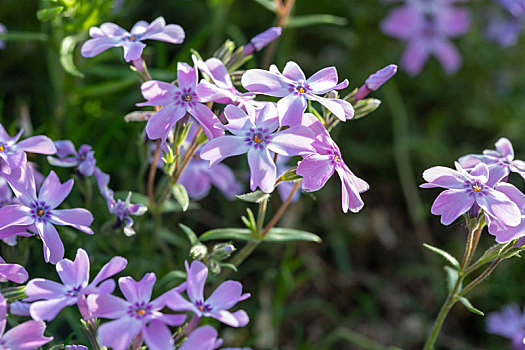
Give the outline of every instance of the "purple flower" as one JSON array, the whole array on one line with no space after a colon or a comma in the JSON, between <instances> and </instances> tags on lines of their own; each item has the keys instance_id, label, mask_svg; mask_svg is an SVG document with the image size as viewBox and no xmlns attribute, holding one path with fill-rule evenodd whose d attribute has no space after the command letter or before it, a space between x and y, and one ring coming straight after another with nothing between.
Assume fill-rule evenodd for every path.
<instances>
[{"instance_id":1,"label":"purple flower","mask_svg":"<svg viewBox=\"0 0 525 350\"><path fill-rule=\"evenodd\" d=\"M89 227L93 220L93 216L88 210L80 208L60 210L56 209L70 193L74 181L71 179L62 185L57 175L52 171L44 181L37 197L35 181L31 170L26 167L12 170L11 175L4 175L21 203L6 206L0 209L0 230L11 226L30 225L32 230L38 232L43 242L45 261L55 264L64 257L64 246L54 225L68 225L89 234L94 234Z\"/></svg>"},{"instance_id":2,"label":"purple flower","mask_svg":"<svg viewBox=\"0 0 525 350\"><path fill-rule=\"evenodd\" d=\"M487 217L487 224L489 233L495 236L498 243L505 243L518 238L525 237L525 195L515 187L510 184L502 182L497 185L493 188L504 194L513 202L517 205L520 210L521 214L519 217L521 221L516 227L502 226L496 222Z\"/></svg>"},{"instance_id":3,"label":"purple flower","mask_svg":"<svg viewBox=\"0 0 525 350\"><path fill-rule=\"evenodd\" d=\"M0 34L5 34L7 33L7 29L1 22L0 24ZM2 48L3 50L5 46L5 42L2 40L0 40L0 51Z\"/></svg>"},{"instance_id":4,"label":"purple flower","mask_svg":"<svg viewBox=\"0 0 525 350\"><path fill-rule=\"evenodd\" d=\"M9 305L9 313L13 315L20 316L26 316L30 317L30 303L17 300Z\"/></svg>"},{"instance_id":5,"label":"purple flower","mask_svg":"<svg viewBox=\"0 0 525 350\"><path fill-rule=\"evenodd\" d=\"M516 18L523 18L525 15L525 1L523 0L496 0L497 4L498 3L513 16Z\"/></svg>"},{"instance_id":6,"label":"purple flower","mask_svg":"<svg viewBox=\"0 0 525 350\"><path fill-rule=\"evenodd\" d=\"M423 177L428 183L423 184L419 187L426 188L433 188L438 187L447 188L435 200L431 209L432 214L437 215L441 215L441 223L447 226L462 214L468 211L476 203L485 213L489 220L493 220L500 226L510 226L514 227L520 224L521 218L520 210L516 204L509 199L504 193L497 190L488 185L489 177L489 170L484 163L479 163L468 173L456 162L456 170L440 166L433 167L423 172Z\"/></svg>"},{"instance_id":7,"label":"purple flower","mask_svg":"<svg viewBox=\"0 0 525 350\"><path fill-rule=\"evenodd\" d=\"M250 180L250 189L255 190L258 186L263 192L272 193L276 178L276 167L270 151L286 156L290 156L312 150L313 134L305 126L295 126L282 131L276 131L280 125L274 105L268 104L257 116L247 114L239 108L229 104L225 109L225 114L229 122L224 128L233 134L211 140L204 145L200 154L201 158L210 161L211 167L228 157L245 153L248 153L248 161L251 173Z\"/></svg>"},{"instance_id":8,"label":"purple flower","mask_svg":"<svg viewBox=\"0 0 525 350\"><path fill-rule=\"evenodd\" d=\"M127 236L131 236L136 233L133 227L134 222L130 215L137 216L143 215L147 211L147 207L138 203L137 204L131 203L131 193L130 191L125 201L119 199L115 200L114 197L114 192L108 187L110 176L104 173L98 168L95 168L94 174L101 194L107 202L108 210L109 212L117 217L117 221L114 228L117 228L124 224L124 234Z\"/></svg>"},{"instance_id":9,"label":"purple flower","mask_svg":"<svg viewBox=\"0 0 525 350\"><path fill-rule=\"evenodd\" d=\"M183 42L185 35L183 29L178 25L171 24L167 26L163 17L159 17L150 24L144 21L140 21L135 24L129 33L117 25L112 23L105 23L98 27L91 27L89 33L92 38L84 43L81 49L81 54L85 57L93 57L104 51L113 47L123 47L124 51L124 58L127 62L139 59L145 46L142 40L159 40L175 44L179 44Z\"/></svg>"},{"instance_id":10,"label":"purple flower","mask_svg":"<svg viewBox=\"0 0 525 350\"><path fill-rule=\"evenodd\" d=\"M259 51L261 50L270 43L276 39L281 35L282 29L281 27L272 27L252 38L248 44L244 48L244 57L245 57L251 54L255 51Z\"/></svg>"},{"instance_id":11,"label":"purple flower","mask_svg":"<svg viewBox=\"0 0 525 350\"><path fill-rule=\"evenodd\" d=\"M469 21L468 10L452 7L453 1L427 1L418 0L414 1L407 1L405 5L393 9L387 18L382 21L381 30L386 34L407 42L407 46L401 60L401 65L410 75L416 75L420 72L430 55L434 55L440 62L445 71L450 74L455 72L461 66L461 57L449 39L460 36L467 32L469 28Z\"/></svg>"},{"instance_id":12,"label":"purple flower","mask_svg":"<svg viewBox=\"0 0 525 350\"><path fill-rule=\"evenodd\" d=\"M375 91L381 87L385 83L393 76L397 73L397 65L392 64L385 67L373 74L368 77L363 85L359 89L353 97L354 101L358 101L366 97L371 91Z\"/></svg>"},{"instance_id":13,"label":"purple flower","mask_svg":"<svg viewBox=\"0 0 525 350\"><path fill-rule=\"evenodd\" d=\"M86 302L86 296L90 294L108 294L113 292L115 286L115 282L107 279L123 270L127 264L127 259L120 257L114 257L106 264L101 269L90 284L89 282L90 264L86 251L78 248L75 260L63 259L56 264L56 270L63 284L56 282L40 278L33 279L27 283L26 289L27 301L34 301L29 308L32 319L48 321L53 320L56 316L64 307L77 304L81 312L84 319L90 318Z\"/></svg>"},{"instance_id":14,"label":"purple flower","mask_svg":"<svg viewBox=\"0 0 525 350\"><path fill-rule=\"evenodd\" d=\"M241 310L231 313L228 310L238 303L250 297L248 293L243 294L241 283L229 280L224 282L205 300L203 295L205 283L208 273L208 268L200 261L194 260L189 267L187 262L185 263L187 273L186 292L190 300L189 302L178 293L181 291L172 290L169 296L166 297L166 305L172 309L178 311L191 311L198 317L211 317L233 327L243 327L249 322L249 318L245 311Z\"/></svg>"},{"instance_id":15,"label":"purple flower","mask_svg":"<svg viewBox=\"0 0 525 350\"><path fill-rule=\"evenodd\" d=\"M275 66L271 66L269 71L258 69L252 69L247 71L242 77L242 84L248 91L276 97L283 97L277 103L278 114L282 125L293 126L300 125L308 100L317 101L329 110L338 118L343 121L352 118L354 114L353 106L348 102L343 100L323 97L319 96L334 90L344 89L349 85L347 79L338 84L338 77L335 67L330 67L322 69L307 79L299 66L295 62L291 61L285 65L282 75Z\"/></svg>"},{"instance_id":16,"label":"purple flower","mask_svg":"<svg viewBox=\"0 0 525 350\"><path fill-rule=\"evenodd\" d=\"M0 294L0 349L25 350L29 350L38 348L54 339L51 337L45 337L43 336L46 326L44 322L38 321L28 321L18 325L15 327L4 333L7 320L7 303L3 296Z\"/></svg>"},{"instance_id":17,"label":"purple flower","mask_svg":"<svg viewBox=\"0 0 525 350\"><path fill-rule=\"evenodd\" d=\"M296 172L303 177L303 184L302 186L305 191L316 191L322 188L335 171L338 173L342 184L342 208L345 213L349 210L353 212L358 212L365 205L359 194L368 190L369 186L365 181L355 176L345 163L342 158L340 150L336 143L331 138L329 133L316 117L308 113L305 115L303 124L311 129L316 135L316 140L312 145L315 151L307 154L303 154L304 159L298 165Z\"/></svg>"},{"instance_id":18,"label":"purple flower","mask_svg":"<svg viewBox=\"0 0 525 350\"><path fill-rule=\"evenodd\" d=\"M88 145L81 145L78 152L76 151L72 142L68 140L54 142L57 149L57 153L56 154L58 158L52 157L47 158L51 165L62 167L76 167L80 174L86 176L92 176L95 169L96 161L94 157L94 151L92 151L92 147Z\"/></svg>"},{"instance_id":19,"label":"purple flower","mask_svg":"<svg viewBox=\"0 0 525 350\"><path fill-rule=\"evenodd\" d=\"M197 328L189 335L187 339L178 350L212 350L217 348L222 345L222 339L218 338L218 333L213 327L209 326L202 326Z\"/></svg>"},{"instance_id":20,"label":"purple flower","mask_svg":"<svg viewBox=\"0 0 525 350\"><path fill-rule=\"evenodd\" d=\"M66 345L64 349L65 350L89 350L89 348L83 345Z\"/></svg>"},{"instance_id":21,"label":"purple flower","mask_svg":"<svg viewBox=\"0 0 525 350\"><path fill-rule=\"evenodd\" d=\"M172 290L151 301L151 296L156 277L154 273L147 273L141 281L137 282L130 277L123 277L119 279L119 286L126 300L110 295L89 295L88 300L88 305L95 317L117 319L99 326L98 335L102 344L115 350L126 350L134 337L141 332L148 349L155 350L174 349L174 344L169 326L179 326L184 322L186 315L166 314L160 313L166 304L167 297L171 296Z\"/></svg>"},{"instance_id":22,"label":"purple flower","mask_svg":"<svg viewBox=\"0 0 525 350\"><path fill-rule=\"evenodd\" d=\"M177 121L184 117L188 113L198 121L204 132L209 139L222 135L223 131L214 125L221 122L210 109L201 103L201 99L196 92L198 73L196 67L192 67L185 63L179 62L177 68L178 86L168 83L153 80L145 82L141 87L142 94L149 101L140 103L136 106L164 106L149 119L146 128L147 135L151 139L159 139L166 140L170 131Z\"/></svg>"},{"instance_id":23,"label":"purple flower","mask_svg":"<svg viewBox=\"0 0 525 350\"><path fill-rule=\"evenodd\" d=\"M486 28L486 35L490 41L495 42L502 47L507 47L515 45L518 41L519 37L523 30L522 18L515 18L511 16L503 16L498 13L491 13L488 19L488 22Z\"/></svg>"},{"instance_id":24,"label":"purple flower","mask_svg":"<svg viewBox=\"0 0 525 350\"><path fill-rule=\"evenodd\" d=\"M15 137L10 137L2 125L0 123L0 173L10 173L11 170L25 166L27 159L25 152L37 153L42 154L51 155L56 153L56 149L52 141L47 136L34 136L18 142L24 130L21 130Z\"/></svg>"},{"instance_id":25,"label":"purple flower","mask_svg":"<svg viewBox=\"0 0 525 350\"><path fill-rule=\"evenodd\" d=\"M4 259L0 257L0 282L5 282L9 280L18 283L24 283L28 278L28 274L26 270L23 266L16 264L10 264L6 263Z\"/></svg>"},{"instance_id":26,"label":"purple flower","mask_svg":"<svg viewBox=\"0 0 525 350\"><path fill-rule=\"evenodd\" d=\"M497 334L512 340L513 349L518 350L525 350L524 340L525 334L524 327L525 329L525 312L522 312L516 304L511 304L506 306L499 312L493 312L488 314L486 320L486 329L488 333Z\"/></svg>"},{"instance_id":27,"label":"purple flower","mask_svg":"<svg viewBox=\"0 0 525 350\"><path fill-rule=\"evenodd\" d=\"M462 168L469 170L473 168L480 163L485 163L488 167L490 175L489 178L489 185L492 186L510 174L510 172L516 172L525 179L525 162L523 161L514 159L514 151L511 142L506 138L500 138L495 144L497 150L484 150L482 155L468 155L461 157L458 161Z\"/></svg>"}]
</instances>

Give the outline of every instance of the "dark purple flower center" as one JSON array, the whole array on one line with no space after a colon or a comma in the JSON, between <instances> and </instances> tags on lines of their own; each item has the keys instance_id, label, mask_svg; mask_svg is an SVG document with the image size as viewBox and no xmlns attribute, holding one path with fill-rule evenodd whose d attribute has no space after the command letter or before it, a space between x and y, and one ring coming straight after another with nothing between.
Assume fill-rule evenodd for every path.
<instances>
[{"instance_id":1,"label":"dark purple flower center","mask_svg":"<svg viewBox=\"0 0 525 350\"><path fill-rule=\"evenodd\" d=\"M332 145L332 164L335 166L342 166L342 159L341 155L338 150L334 147Z\"/></svg>"},{"instance_id":2,"label":"dark purple flower center","mask_svg":"<svg viewBox=\"0 0 525 350\"><path fill-rule=\"evenodd\" d=\"M199 300L195 302L195 304L200 311L204 313L211 312L212 308L210 305L206 304L204 304L204 302L200 300Z\"/></svg>"},{"instance_id":3,"label":"dark purple flower center","mask_svg":"<svg viewBox=\"0 0 525 350\"><path fill-rule=\"evenodd\" d=\"M136 302L132 305L128 306L128 310L127 313L129 316L138 320L143 319L149 315L151 314L152 306L143 301L144 302Z\"/></svg>"},{"instance_id":4,"label":"dark purple flower center","mask_svg":"<svg viewBox=\"0 0 525 350\"><path fill-rule=\"evenodd\" d=\"M271 140L271 134L269 133L267 128L250 128L246 135L244 140L248 146L253 147L256 149L261 149L265 148L267 143Z\"/></svg>"},{"instance_id":5,"label":"dark purple flower center","mask_svg":"<svg viewBox=\"0 0 525 350\"><path fill-rule=\"evenodd\" d=\"M191 88L185 88L178 91L176 92L175 97L175 104L185 106L186 108L194 106L197 101L198 103L198 98L193 89Z\"/></svg>"},{"instance_id":6,"label":"dark purple flower center","mask_svg":"<svg viewBox=\"0 0 525 350\"><path fill-rule=\"evenodd\" d=\"M469 194L469 195L473 195L477 196L482 195L488 195L488 190L487 192L488 187L478 181L467 181L464 186Z\"/></svg>"},{"instance_id":7,"label":"dark purple flower center","mask_svg":"<svg viewBox=\"0 0 525 350\"><path fill-rule=\"evenodd\" d=\"M30 208L30 211L31 217L39 222L46 222L49 218L49 211L50 207L44 202L35 201Z\"/></svg>"},{"instance_id":8,"label":"dark purple flower center","mask_svg":"<svg viewBox=\"0 0 525 350\"><path fill-rule=\"evenodd\" d=\"M75 287L67 291L66 294L67 297L77 297L82 289L84 288L80 285L80 286Z\"/></svg>"},{"instance_id":9,"label":"dark purple flower center","mask_svg":"<svg viewBox=\"0 0 525 350\"><path fill-rule=\"evenodd\" d=\"M302 95L311 90L308 83L303 82L296 82L292 84L289 84L289 91L294 93L294 95Z\"/></svg>"},{"instance_id":10,"label":"dark purple flower center","mask_svg":"<svg viewBox=\"0 0 525 350\"><path fill-rule=\"evenodd\" d=\"M131 35L124 37L124 39L125 41L136 42L140 41L140 36L136 35Z\"/></svg>"}]
</instances>

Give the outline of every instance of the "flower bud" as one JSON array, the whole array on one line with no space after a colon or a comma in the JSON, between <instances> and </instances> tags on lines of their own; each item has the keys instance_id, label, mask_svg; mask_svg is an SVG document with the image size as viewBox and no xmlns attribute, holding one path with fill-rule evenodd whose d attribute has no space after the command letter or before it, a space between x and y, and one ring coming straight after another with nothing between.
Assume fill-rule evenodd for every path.
<instances>
[{"instance_id":1,"label":"flower bud","mask_svg":"<svg viewBox=\"0 0 525 350\"><path fill-rule=\"evenodd\" d=\"M211 259L208 263L209 271L213 274L219 274L221 271L221 267L218 261Z\"/></svg>"},{"instance_id":2,"label":"flower bud","mask_svg":"<svg viewBox=\"0 0 525 350\"><path fill-rule=\"evenodd\" d=\"M195 260L203 260L206 256L208 251L206 246L202 244L198 243L198 244L192 246L190 250L190 257Z\"/></svg>"},{"instance_id":3,"label":"flower bud","mask_svg":"<svg viewBox=\"0 0 525 350\"><path fill-rule=\"evenodd\" d=\"M377 90L380 87L389 80L392 76L396 74L397 70L397 65L392 64L385 67L373 74L368 77L365 82L367 88L373 91Z\"/></svg>"},{"instance_id":4,"label":"flower bud","mask_svg":"<svg viewBox=\"0 0 525 350\"><path fill-rule=\"evenodd\" d=\"M231 244L227 243L220 243L222 244L218 244L213 247L213 251L212 253L213 257L219 261L224 260L230 257L231 254L235 251L235 247Z\"/></svg>"},{"instance_id":5,"label":"flower bud","mask_svg":"<svg viewBox=\"0 0 525 350\"><path fill-rule=\"evenodd\" d=\"M252 38L248 44L244 48L244 55L245 57L251 54L255 51L260 51L266 46L277 38L281 35L282 29L281 27L273 27L259 34Z\"/></svg>"}]
</instances>

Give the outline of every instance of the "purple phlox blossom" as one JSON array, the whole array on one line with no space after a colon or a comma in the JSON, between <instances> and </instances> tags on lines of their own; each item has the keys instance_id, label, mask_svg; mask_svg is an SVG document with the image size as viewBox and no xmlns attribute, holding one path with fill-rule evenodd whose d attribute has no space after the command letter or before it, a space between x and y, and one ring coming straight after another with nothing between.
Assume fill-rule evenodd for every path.
<instances>
[{"instance_id":1,"label":"purple phlox blossom","mask_svg":"<svg viewBox=\"0 0 525 350\"><path fill-rule=\"evenodd\" d=\"M27 232L27 230L31 225L17 225L15 226L10 226L0 230L0 239L9 246L13 246L17 244L17 236L32 236L32 234ZM4 179L5 178L0 177L0 208L8 205L21 203L16 197L14 197L9 185ZM36 172L35 174L42 175ZM28 164L33 164L29 162ZM38 188L38 181L37 186Z\"/></svg>"},{"instance_id":2,"label":"purple phlox blossom","mask_svg":"<svg viewBox=\"0 0 525 350\"><path fill-rule=\"evenodd\" d=\"M337 172L340 178L342 185L342 208L345 213L349 210L353 212L358 212L365 205L359 194L368 190L369 186L365 181L359 178L348 168L343 159L339 148L321 122L312 114L306 113L304 119L303 124L311 129L316 135L316 141L312 144L314 151L307 154L303 154L304 159L299 164L295 173L303 177L302 187L306 191L312 192L321 189L332 175Z\"/></svg>"},{"instance_id":3,"label":"purple phlox blossom","mask_svg":"<svg viewBox=\"0 0 525 350\"><path fill-rule=\"evenodd\" d=\"M519 207L502 192L496 190L488 185L489 177L489 170L486 164L482 163L477 164L469 173L462 168L460 164L456 162L456 170L440 166L433 167L428 169L423 172L423 178L428 182L419 186L422 188L433 188L440 187L448 189L438 196L434 202L431 209L431 213L435 215L441 215L441 223L445 225L449 225L462 214L471 209L475 203L482 209L487 217L502 227L509 226L514 227L520 224L521 220L521 213Z\"/></svg>"},{"instance_id":4,"label":"purple phlox blossom","mask_svg":"<svg viewBox=\"0 0 525 350\"><path fill-rule=\"evenodd\" d=\"M499 0L498 3L509 13L503 13L494 8L490 8L486 16L487 20L485 31L486 36L489 40L498 44L502 47L507 47L515 45L518 41L519 37L523 30L523 20L525 13L525 0Z\"/></svg>"},{"instance_id":5,"label":"purple phlox blossom","mask_svg":"<svg viewBox=\"0 0 525 350\"><path fill-rule=\"evenodd\" d=\"M80 174L84 176L92 176L95 169L96 161L94 157L94 151L92 151L92 147L88 145L81 145L77 153L72 142L68 140L63 140L54 142L57 149L56 156L59 158L52 157L48 157L48 162L52 165L62 167L75 167Z\"/></svg>"},{"instance_id":6,"label":"purple phlox blossom","mask_svg":"<svg viewBox=\"0 0 525 350\"><path fill-rule=\"evenodd\" d=\"M108 186L110 177L108 174L104 173L97 167L94 172L95 177L101 194L107 202L108 210L109 212L117 217L117 221L114 227L117 228L124 224L124 234L127 236L131 236L136 233L133 227L134 222L130 215L137 216L143 215L147 211L147 207L139 203L131 203L131 197L132 193L130 191L124 202L120 199L114 200L114 193Z\"/></svg>"},{"instance_id":7,"label":"purple phlox blossom","mask_svg":"<svg viewBox=\"0 0 525 350\"><path fill-rule=\"evenodd\" d=\"M212 83L206 80L202 80L195 89L196 93L204 103L210 101L223 104L233 104L238 106L245 110L257 108L262 108L262 103L254 100L256 94L248 93L240 93L232 83L231 77L223 63L218 58L210 58L204 62L199 60L194 56L192 56L194 62L200 71L211 79Z\"/></svg>"},{"instance_id":8,"label":"purple phlox blossom","mask_svg":"<svg viewBox=\"0 0 525 350\"><path fill-rule=\"evenodd\" d=\"M166 305L176 311L189 311L195 314L197 318L207 317L211 317L233 327L243 327L249 322L249 318L247 314L244 310L240 310L233 312L227 311L239 302L245 300L250 297L249 293L242 293L242 284L236 281L228 280L219 285L215 291L205 300L204 297L204 287L208 273L208 269L205 264L195 259L189 267L187 260L185 263L187 274L187 278L185 288L189 301L184 298L181 294L181 289L171 291L170 295L166 297Z\"/></svg>"},{"instance_id":9,"label":"purple phlox blossom","mask_svg":"<svg viewBox=\"0 0 525 350\"><path fill-rule=\"evenodd\" d=\"M253 69L246 71L242 77L242 84L249 92L278 97L283 97L277 103L278 114L280 119L281 125L293 126L300 125L309 100L318 102L324 106L338 118L343 121L353 118L354 110L350 103L341 99L327 98L321 96L333 90L345 89L349 85L346 79L338 85L338 75L335 67L328 67L320 70L307 79L299 66L295 62L289 61L284 68L281 75L276 66L272 65L269 71L258 69Z\"/></svg>"},{"instance_id":10,"label":"purple phlox blossom","mask_svg":"<svg viewBox=\"0 0 525 350\"><path fill-rule=\"evenodd\" d=\"M417 75L422 69L431 54L438 59L446 73L451 74L458 70L461 65L462 59L454 45L450 42L449 38L454 38L462 35L469 30L469 14L467 9L453 7L453 1L431 1L415 0L393 9L389 15L381 22L381 30L391 36L407 42L407 46L401 59L401 65L410 75Z\"/></svg>"},{"instance_id":11,"label":"purple phlox blossom","mask_svg":"<svg viewBox=\"0 0 525 350\"><path fill-rule=\"evenodd\" d=\"M198 76L198 72L196 67L192 67L185 63L179 62L177 68L177 82L178 86L168 83L154 80L148 81L142 84L141 89L143 96L149 101L136 104L139 106L163 106L158 112L151 116L147 123L146 130L147 134L150 139L161 139L165 141L170 131L177 122L189 113L198 122L209 139L223 135L223 130L214 125L220 122L216 115L205 105L201 103L201 99L196 91Z\"/></svg>"},{"instance_id":12,"label":"purple phlox blossom","mask_svg":"<svg viewBox=\"0 0 525 350\"><path fill-rule=\"evenodd\" d=\"M255 36L251 39L249 43L244 46L244 57L245 57L251 54L255 51L260 51L266 46L276 39L281 35L282 31L282 27L271 27L265 31Z\"/></svg>"},{"instance_id":13,"label":"purple phlox blossom","mask_svg":"<svg viewBox=\"0 0 525 350\"><path fill-rule=\"evenodd\" d=\"M488 333L497 334L512 340L512 348L515 350L525 350L524 338L525 336L525 312L522 312L516 303L505 306L500 312L493 312L488 314L486 318L486 330Z\"/></svg>"},{"instance_id":14,"label":"purple phlox blossom","mask_svg":"<svg viewBox=\"0 0 525 350\"><path fill-rule=\"evenodd\" d=\"M276 131L279 127L279 120L275 108L272 104L268 104L256 115L248 114L238 107L230 105L225 108L225 114L229 122L224 128L233 134L211 140L203 146L200 157L210 161L210 167L214 166L225 158L236 155L247 153L250 170L250 187L252 191L259 187L263 192L271 193L274 188L276 177L276 167L271 152L287 156L295 155L312 150L313 134L308 128L300 125L281 131Z\"/></svg>"},{"instance_id":15,"label":"purple phlox blossom","mask_svg":"<svg viewBox=\"0 0 525 350\"><path fill-rule=\"evenodd\" d=\"M525 195L514 186L508 183L502 182L496 185L494 189L504 194L513 202L517 205L520 210L520 222L516 227L502 226L495 221L487 217L487 224L489 233L495 236L498 243L505 243L518 238L525 237Z\"/></svg>"},{"instance_id":16,"label":"purple phlox blossom","mask_svg":"<svg viewBox=\"0 0 525 350\"><path fill-rule=\"evenodd\" d=\"M186 340L181 346L178 350L211 350L219 348L222 344L222 339L218 338L218 333L213 327L209 326L202 326L197 328L190 334Z\"/></svg>"},{"instance_id":17,"label":"purple phlox blossom","mask_svg":"<svg viewBox=\"0 0 525 350\"><path fill-rule=\"evenodd\" d=\"M365 84L362 85L353 97L353 101L358 101L366 97L369 93L378 89L392 77L396 74L398 66L394 64L390 64L371 75L366 79Z\"/></svg>"},{"instance_id":18,"label":"purple phlox blossom","mask_svg":"<svg viewBox=\"0 0 525 350\"><path fill-rule=\"evenodd\" d=\"M26 270L23 266L16 264L10 264L6 263L4 259L0 257L0 282L5 282L9 280L19 284L25 282L28 278L28 274Z\"/></svg>"},{"instance_id":19,"label":"purple phlox blossom","mask_svg":"<svg viewBox=\"0 0 525 350\"><path fill-rule=\"evenodd\" d=\"M26 152L51 155L56 153L56 149L51 139L42 135L30 137L18 142L24 130L20 130L16 136L12 137L9 136L1 123L0 125L0 173L5 173L9 174L11 170L25 166L27 161Z\"/></svg>"},{"instance_id":20,"label":"purple phlox blossom","mask_svg":"<svg viewBox=\"0 0 525 350\"><path fill-rule=\"evenodd\" d=\"M37 196L35 180L29 167L13 169L11 174L4 176L12 188L20 203L6 206L0 209L0 230L13 226L22 226L31 225L31 230L37 232L42 237L45 261L55 264L64 257L64 246L54 225L68 225L89 234L94 234L89 227L93 220L92 214L87 210L82 208L66 209L56 209L70 193L74 182L72 179L62 184L56 174L52 171L45 180Z\"/></svg>"},{"instance_id":21,"label":"purple phlox blossom","mask_svg":"<svg viewBox=\"0 0 525 350\"><path fill-rule=\"evenodd\" d=\"M5 332L5 329L7 321L7 303L4 297L0 293L0 349L21 350L29 350L38 348L47 343L53 340L53 337L44 337L43 333L44 333L46 326L44 322L31 320L18 325Z\"/></svg>"},{"instance_id":22,"label":"purple phlox blossom","mask_svg":"<svg viewBox=\"0 0 525 350\"><path fill-rule=\"evenodd\" d=\"M278 184L277 188L280 196L283 201L285 201L291 193L294 186L294 181L283 181ZM290 157L287 157L279 155L276 160L277 174L279 174L279 177L291 168L286 164ZM293 194L291 202L295 202L298 201L300 197L300 193L298 191Z\"/></svg>"},{"instance_id":23,"label":"purple phlox blossom","mask_svg":"<svg viewBox=\"0 0 525 350\"><path fill-rule=\"evenodd\" d=\"M517 18L521 18L525 17L525 0L496 0L496 1L499 5L510 13L513 17Z\"/></svg>"},{"instance_id":24,"label":"purple phlox blossom","mask_svg":"<svg viewBox=\"0 0 525 350\"><path fill-rule=\"evenodd\" d=\"M17 300L9 305L9 312L11 315L22 316L26 316L30 317L30 306L31 304L27 302Z\"/></svg>"},{"instance_id":25,"label":"purple phlox blossom","mask_svg":"<svg viewBox=\"0 0 525 350\"><path fill-rule=\"evenodd\" d=\"M1 22L0 24L0 34L5 34L7 33L7 29ZM2 48L3 50L5 46L5 42L4 40L0 40L0 51Z\"/></svg>"},{"instance_id":26,"label":"purple phlox blossom","mask_svg":"<svg viewBox=\"0 0 525 350\"><path fill-rule=\"evenodd\" d=\"M490 175L488 185L492 186L503 179L511 173L509 172L516 172L525 180L525 162L523 161L514 159L514 151L511 142L506 138L500 138L495 144L496 150L484 150L482 155L468 155L461 157L458 161L463 169L470 170L480 163L485 163L489 170Z\"/></svg>"},{"instance_id":27,"label":"purple phlox blossom","mask_svg":"<svg viewBox=\"0 0 525 350\"><path fill-rule=\"evenodd\" d=\"M175 314L164 314L160 311L167 305L166 301L174 290L170 290L156 299L151 300L151 296L156 277L154 273L147 273L139 283L130 277L120 277L119 286L126 300L112 295L89 295L88 300L88 306L95 317L107 318L116 320L102 324L98 330L98 335L102 345L118 350L126 350L134 337L141 332L148 349L157 350L174 349L174 344L169 326L180 326L184 321L187 315Z\"/></svg>"},{"instance_id":28,"label":"purple phlox blossom","mask_svg":"<svg viewBox=\"0 0 525 350\"><path fill-rule=\"evenodd\" d=\"M135 24L129 33L118 25L111 23L105 23L98 27L91 27L89 33L92 39L85 42L80 50L83 57L93 57L104 51L114 47L123 47L124 53L124 58L127 62L139 59L146 45L141 41L146 40L157 40L175 44L179 44L183 42L185 34L182 28L178 25L173 24L167 25L163 17L159 17L150 24L144 21L140 21Z\"/></svg>"},{"instance_id":29,"label":"purple phlox blossom","mask_svg":"<svg viewBox=\"0 0 525 350\"><path fill-rule=\"evenodd\" d=\"M26 289L27 301L33 301L30 307L30 314L33 319L48 321L53 320L60 311L65 307L77 304L84 319L88 319L91 316L87 307L86 296L92 294L109 294L113 292L115 285L115 281L107 279L123 270L127 264L127 259L120 257L114 257L102 267L91 283L89 283L90 263L89 258L85 250L78 248L75 260L63 259L56 264L56 269L62 283L40 278L33 279L27 283Z\"/></svg>"},{"instance_id":30,"label":"purple phlox blossom","mask_svg":"<svg viewBox=\"0 0 525 350\"><path fill-rule=\"evenodd\" d=\"M90 349L86 346L82 345L66 345L64 348L64 350L88 350Z\"/></svg>"}]
</instances>

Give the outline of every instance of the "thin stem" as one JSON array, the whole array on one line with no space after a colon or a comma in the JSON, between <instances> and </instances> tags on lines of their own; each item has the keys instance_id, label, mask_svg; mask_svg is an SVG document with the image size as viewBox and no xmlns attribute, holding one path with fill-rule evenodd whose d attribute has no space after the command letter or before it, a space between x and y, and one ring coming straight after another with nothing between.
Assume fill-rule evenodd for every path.
<instances>
[{"instance_id":1,"label":"thin stem","mask_svg":"<svg viewBox=\"0 0 525 350\"><path fill-rule=\"evenodd\" d=\"M286 200L282 203L280 207L263 231L262 231L260 236L262 240L264 238L271 228L273 228L282 216L289 205L296 191L298 190L302 180L298 180L295 184Z\"/></svg>"},{"instance_id":2,"label":"thin stem","mask_svg":"<svg viewBox=\"0 0 525 350\"><path fill-rule=\"evenodd\" d=\"M296 0L286 0L284 4L278 0L274 0L277 10L277 17L275 21L275 26L278 26L284 28L288 23L291 11ZM270 43L266 49L262 62L262 67L269 67L274 58L276 51L279 38Z\"/></svg>"},{"instance_id":3,"label":"thin stem","mask_svg":"<svg viewBox=\"0 0 525 350\"><path fill-rule=\"evenodd\" d=\"M265 216L267 208L267 206L268 198L266 198L259 204L259 208L257 220L257 234L258 236L261 232L263 228Z\"/></svg>"},{"instance_id":4,"label":"thin stem","mask_svg":"<svg viewBox=\"0 0 525 350\"><path fill-rule=\"evenodd\" d=\"M147 187L148 191L148 195L150 203L150 206L154 206L155 199L154 196L154 182L157 166L158 160L159 160L161 144L161 139L156 140L156 148L154 154L153 160L149 171L148 180L148 185Z\"/></svg>"},{"instance_id":5,"label":"thin stem","mask_svg":"<svg viewBox=\"0 0 525 350\"><path fill-rule=\"evenodd\" d=\"M194 155L198 147L198 138L201 132L202 132L202 129L199 125L199 127L191 144L185 154L181 165L173 174L172 183L176 183L185 167L186 167L191 159Z\"/></svg>"},{"instance_id":6,"label":"thin stem","mask_svg":"<svg viewBox=\"0 0 525 350\"><path fill-rule=\"evenodd\" d=\"M464 288L462 290L458 295L463 296L480 283L487 278L490 274L497 266L502 260L501 258L496 258L489 266L485 271L470 283Z\"/></svg>"}]
</instances>

